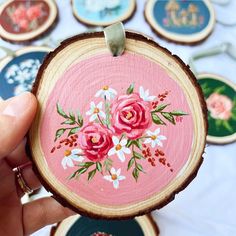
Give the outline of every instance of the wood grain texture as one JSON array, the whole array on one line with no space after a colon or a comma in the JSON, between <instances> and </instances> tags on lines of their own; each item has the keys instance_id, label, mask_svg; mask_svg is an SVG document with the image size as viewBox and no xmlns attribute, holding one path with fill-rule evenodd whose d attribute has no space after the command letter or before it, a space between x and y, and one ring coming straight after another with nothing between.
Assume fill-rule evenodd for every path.
<instances>
[{"instance_id":1,"label":"wood grain texture","mask_svg":"<svg viewBox=\"0 0 236 236\"><path fill-rule=\"evenodd\" d=\"M183 89L185 93L191 108L194 120L194 133L195 137L188 163L180 175L176 177L173 181L160 192L145 201L136 204L119 206L115 207L98 205L88 201L70 192L60 184L48 168L45 162L40 145L39 130L41 117L45 108L45 103L54 85L55 81L51 81L45 88L44 82L46 82L45 78L53 74L56 81L71 62L66 62L62 57L63 65L59 62L61 57L73 46L78 49L80 56L76 55L72 56L72 61L82 60L98 53L108 53L105 43L103 32L101 32L78 35L66 40L53 52L49 54L40 69L33 90L33 92L39 100L39 110L28 136L28 141L27 150L34 164L34 170L41 180L46 189L54 194L54 197L65 206L69 207L81 214L96 218L119 219L126 219L147 213L154 209L159 209L174 199L175 195L186 187L196 175L199 168L203 160L202 156L204 151L207 128L207 114L206 105L200 88L193 74L187 66L176 55L172 55L167 49L161 47L153 41L139 34L127 32L126 51L141 55L152 61L164 64L167 70L174 70L177 75L175 78ZM58 61L61 66L59 68L53 64ZM72 47L72 51L76 50Z\"/></svg>"},{"instance_id":2,"label":"wood grain texture","mask_svg":"<svg viewBox=\"0 0 236 236\"><path fill-rule=\"evenodd\" d=\"M152 214L148 214L146 215L134 218L141 228L144 236L158 236L160 233L160 231L157 224L151 215ZM50 234L52 236L63 236L67 234L70 229L73 225L81 216L77 215L68 218L61 222L56 225L57 226L52 227ZM127 228L127 235L130 234L130 233ZM121 222L120 220L121 224L120 226L122 227L122 220ZM98 220L98 226L100 221L99 222Z\"/></svg>"}]
</instances>

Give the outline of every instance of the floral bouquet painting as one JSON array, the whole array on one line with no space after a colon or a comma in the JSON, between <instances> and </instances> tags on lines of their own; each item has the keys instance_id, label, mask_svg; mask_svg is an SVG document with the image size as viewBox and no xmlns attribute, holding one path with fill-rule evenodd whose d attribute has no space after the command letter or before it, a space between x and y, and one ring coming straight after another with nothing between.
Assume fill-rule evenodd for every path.
<instances>
[{"instance_id":1,"label":"floral bouquet painting","mask_svg":"<svg viewBox=\"0 0 236 236\"><path fill-rule=\"evenodd\" d=\"M168 167L171 172L175 171L171 168L171 164L166 160L164 151L162 149L168 139L162 132L161 126L174 125L178 122L182 122L183 116L188 115L184 111L177 109L169 112L168 108L169 104L164 102L170 92L169 90L156 96L150 95L149 90L142 87L136 88L134 84L131 84L124 94L120 94L113 88L105 85L93 95L101 101L98 102L90 101L90 106L83 115L78 111L74 112L70 111L68 112L57 102L57 112L61 119L61 127L58 128L55 134L55 145L50 152L53 154L59 149L65 150L61 160L62 169L73 167L73 171L68 179L78 179L82 175L87 175L87 178L90 182L97 173L106 181L110 181L115 189L119 188L119 184L126 179L121 168L117 168L113 163L113 160L117 159L126 166L127 173L130 173L136 182L141 175L147 173L143 167L142 162L148 162L154 168L156 165L155 160Z\"/></svg>"}]
</instances>

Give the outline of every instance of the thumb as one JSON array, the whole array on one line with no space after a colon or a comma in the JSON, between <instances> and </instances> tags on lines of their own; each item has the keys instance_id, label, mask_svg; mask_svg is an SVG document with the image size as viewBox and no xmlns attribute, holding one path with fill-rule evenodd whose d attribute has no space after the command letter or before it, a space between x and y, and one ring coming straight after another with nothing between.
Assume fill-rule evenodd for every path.
<instances>
[{"instance_id":1,"label":"thumb","mask_svg":"<svg viewBox=\"0 0 236 236\"><path fill-rule=\"evenodd\" d=\"M9 99L5 101L0 101L0 159L12 152L25 136L30 126L36 112L37 104L36 97L35 99L34 95L28 92L26 92L20 95Z\"/></svg>"}]
</instances>

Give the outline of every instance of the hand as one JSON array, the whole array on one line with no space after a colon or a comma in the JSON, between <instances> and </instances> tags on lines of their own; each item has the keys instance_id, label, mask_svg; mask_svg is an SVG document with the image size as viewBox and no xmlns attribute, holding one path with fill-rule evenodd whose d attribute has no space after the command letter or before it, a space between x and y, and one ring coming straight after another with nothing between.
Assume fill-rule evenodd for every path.
<instances>
[{"instance_id":1,"label":"hand","mask_svg":"<svg viewBox=\"0 0 236 236\"><path fill-rule=\"evenodd\" d=\"M37 106L37 102L34 96L30 93L25 93L21 95L4 101L0 101L0 235L11 236L18 236L28 235L46 225L60 221L74 213L72 211L60 205L57 201L50 197L40 199L22 205L20 199L24 194L15 179L15 174L13 170L15 167L22 166L21 173L28 186L32 189L37 189L41 186L39 181L32 170L31 164L25 153L25 141L24 137L26 134L35 115Z\"/></svg>"}]
</instances>

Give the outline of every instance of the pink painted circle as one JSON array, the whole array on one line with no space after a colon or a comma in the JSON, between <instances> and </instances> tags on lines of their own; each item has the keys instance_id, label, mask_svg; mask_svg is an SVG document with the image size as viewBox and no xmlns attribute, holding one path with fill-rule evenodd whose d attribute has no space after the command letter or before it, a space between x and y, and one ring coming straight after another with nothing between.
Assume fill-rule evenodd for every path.
<instances>
[{"instance_id":1,"label":"pink painted circle","mask_svg":"<svg viewBox=\"0 0 236 236\"><path fill-rule=\"evenodd\" d=\"M103 205L117 206L127 204L132 204L144 201L160 191L172 181L177 176L188 160L193 142L193 118L187 100L181 88L167 73L161 66L141 56L125 52L121 57L112 57L108 54L97 55L73 65L59 78L50 95L42 119L40 134L42 149L50 171L54 174L61 184L66 185L71 191L92 202ZM69 133L73 134L68 137Z\"/></svg>"}]
</instances>

